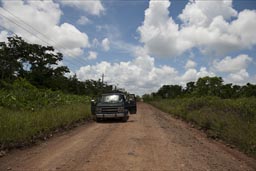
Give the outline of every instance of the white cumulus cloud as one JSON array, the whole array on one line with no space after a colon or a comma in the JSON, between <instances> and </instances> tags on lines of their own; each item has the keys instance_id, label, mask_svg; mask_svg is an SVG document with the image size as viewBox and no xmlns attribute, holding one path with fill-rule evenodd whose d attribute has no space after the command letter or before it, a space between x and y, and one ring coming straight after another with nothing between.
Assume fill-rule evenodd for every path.
<instances>
[{"instance_id":1,"label":"white cumulus cloud","mask_svg":"<svg viewBox=\"0 0 256 171\"><path fill-rule=\"evenodd\" d=\"M71 6L89 13L90 14L95 15L99 15L103 12L104 12L105 9L104 9L103 5L100 0L71 0L73 1L69 0L58 0L64 5Z\"/></svg>"},{"instance_id":2,"label":"white cumulus cloud","mask_svg":"<svg viewBox=\"0 0 256 171\"><path fill-rule=\"evenodd\" d=\"M0 8L0 13L6 17L0 16L0 21L2 26L22 37L27 41L31 43L36 43L46 45L51 45L60 50L64 55L69 56L77 56L83 54L83 48L89 47L89 40L87 34L81 32L74 26L68 23L60 24L60 19L62 12L59 7L59 5L51 0L47 1L12 1L2 0L2 8Z\"/></svg>"},{"instance_id":3,"label":"white cumulus cloud","mask_svg":"<svg viewBox=\"0 0 256 171\"><path fill-rule=\"evenodd\" d=\"M188 82L192 81L196 81L198 78L207 76L211 76L211 77L215 76L215 73L214 73L210 71L208 71L206 67L202 67L198 70L197 70L193 68L188 68L183 75L177 77L178 83L182 85L184 85Z\"/></svg>"},{"instance_id":4,"label":"white cumulus cloud","mask_svg":"<svg viewBox=\"0 0 256 171\"><path fill-rule=\"evenodd\" d=\"M102 41L102 46L104 50L105 51L109 51L110 47L110 42L108 38L104 38Z\"/></svg>"},{"instance_id":5,"label":"white cumulus cloud","mask_svg":"<svg viewBox=\"0 0 256 171\"><path fill-rule=\"evenodd\" d=\"M190 0L183 10L183 11L179 16L179 17L183 22L184 24L189 25L203 26L207 26L211 23L214 18L221 15L224 19L228 20L232 17L233 17L237 16L237 12L236 10L232 8L232 0L226 0L210 1L194 0Z\"/></svg>"},{"instance_id":6,"label":"white cumulus cloud","mask_svg":"<svg viewBox=\"0 0 256 171\"><path fill-rule=\"evenodd\" d=\"M232 6L232 0L207 1L195 0L190 0L185 7L179 17L181 21L180 25L175 22L172 17L169 16L169 8L171 4L169 0L158 1L156 0L152 0L149 2L149 6L145 11L145 17L142 25L137 28L140 35L140 39L148 53L157 57L173 57L178 56L195 47L205 54L212 54L218 56L231 52L240 50L249 49L256 45L256 35L254 31L256 27L256 10L244 10L238 13Z\"/></svg>"},{"instance_id":7,"label":"white cumulus cloud","mask_svg":"<svg viewBox=\"0 0 256 171\"><path fill-rule=\"evenodd\" d=\"M91 22L86 16L82 16L77 20L77 24L81 25L85 25L91 23Z\"/></svg>"},{"instance_id":8,"label":"white cumulus cloud","mask_svg":"<svg viewBox=\"0 0 256 171\"><path fill-rule=\"evenodd\" d=\"M98 59L97 58L98 54L96 53L98 52L90 51L89 52L89 56L88 54L87 59L92 60Z\"/></svg>"},{"instance_id":9,"label":"white cumulus cloud","mask_svg":"<svg viewBox=\"0 0 256 171\"><path fill-rule=\"evenodd\" d=\"M240 69L242 70L232 73L231 73L225 78L224 79L225 82L230 83L243 85L248 82L250 82L249 79L250 75L249 74L246 70L247 69Z\"/></svg>"},{"instance_id":10,"label":"white cumulus cloud","mask_svg":"<svg viewBox=\"0 0 256 171\"><path fill-rule=\"evenodd\" d=\"M180 36L179 28L178 24L175 23L171 17L169 17L169 13L168 9L171 3L167 0L159 1L151 0L149 3L149 8L145 10L145 18L142 26L138 27L138 31L140 34L140 41L144 44L145 48L150 54L158 56L174 56L182 54L186 50L191 47L191 43L179 38Z\"/></svg>"},{"instance_id":11,"label":"white cumulus cloud","mask_svg":"<svg viewBox=\"0 0 256 171\"><path fill-rule=\"evenodd\" d=\"M137 56L133 60L124 62L117 62L113 63L105 61L99 62L94 65L90 65L84 66L77 70L76 74L80 80L84 80L91 79L98 80L104 72L105 77L105 81L110 84L118 85L118 87L124 88L130 92L132 92L141 95L145 93L149 93L158 90L162 85L167 84L179 84L184 85L188 81L196 81L199 77L210 76L214 76L215 74L209 71L204 67L202 67L198 70L190 68L185 73L181 74L174 68L170 66L164 65L160 66L156 66L154 58L149 56L143 52L142 48L138 48L135 53Z\"/></svg>"},{"instance_id":12,"label":"white cumulus cloud","mask_svg":"<svg viewBox=\"0 0 256 171\"><path fill-rule=\"evenodd\" d=\"M236 57L232 58L229 56L228 56L221 60L216 60L213 62L213 66L217 71L222 72L236 72L247 68L247 67L252 60L252 58L247 55L241 54Z\"/></svg>"},{"instance_id":13,"label":"white cumulus cloud","mask_svg":"<svg viewBox=\"0 0 256 171\"><path fill-rule=\"evenodd\" d=\"M103 61L94 65L88 65L80 68L76 73L80 80L92 79L97 80L101 77L102 73L106 74L105 75L105 81L110 84L114 84L119 86L118 87L124 88L130 92L133 92L141 95L149 91L155 91L163 84L170 84L176 82L175 78L178 72L173 68L168 66L164 66L158 67L154 66L154 58L147 56L144 57L138 57L131 61L124 62L114 63ZM167 75L169 79L165 79Z\"/></svg>"},{"instance_id":14,"label":"white cumulus cloud","mask_svg":"<svg viewBox=\"0 0 256 171\"><path fill-rule=\"evenodd\" d=\"M189 59L186 64L185 67L185 69L195 68L197 64L196 65L196 61L195 63L194 61Z\"/></svg>"}]
</instances>

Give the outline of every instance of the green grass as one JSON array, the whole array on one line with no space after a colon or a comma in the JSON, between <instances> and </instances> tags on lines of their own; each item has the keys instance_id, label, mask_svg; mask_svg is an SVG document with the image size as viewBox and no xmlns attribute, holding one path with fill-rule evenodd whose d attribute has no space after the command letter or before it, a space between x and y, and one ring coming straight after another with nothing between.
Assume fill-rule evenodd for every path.
<instances>
[{"instance_id":1,"label":"green grass","mask_svg":"<svg viewBox=\"0 0 256 171\"><path fill-rule=\"evenodd\" d=\"M194 123L196 125L200 128L205 130L209 137L225 140L228 143L236 146L246 153L256 157L256 98L229 99L222 99L215 97L203 97L199 98L179 98L170 100L170 99L154 101L148 102L166 112L183 119L183 120Z\"/></svg>"},{"instance_id":2,"label":"green grass","mask_svg":"<svg viewBox=\"0 0 256 171\"><path fill-rule=\"evenodd\" d=\"M15 111L7 109L1 108L0 109L0 144L5 145L3 146L8 147L13 144L22 143L32 141L36 137L41 135L45 135L58 128L68 126L77 121L91 117L90 116L90 109L89 104L83 103L77 103L79 104L74 104L58 106L54 108L53 107L49 108L45 108L41 110L37 111Z\"/></svg>"},{"instance_id":3,"label":"green grass","mask_svg":"<svg viewBox=\"0 0 256 171\"><path fill-rule=\"evenodd\" d=\"M38 89L26 81L21 79L14 82L12 85L8 85L4 88L0 90L0 149L16 146L20 144L28 144L38 138L36 137L43 137L46 135L59 128L64 128L69 126L76 122L89 118L90 118L90 108L89 97L67 94L57 91Z\"/></svg>"}]
</instances>

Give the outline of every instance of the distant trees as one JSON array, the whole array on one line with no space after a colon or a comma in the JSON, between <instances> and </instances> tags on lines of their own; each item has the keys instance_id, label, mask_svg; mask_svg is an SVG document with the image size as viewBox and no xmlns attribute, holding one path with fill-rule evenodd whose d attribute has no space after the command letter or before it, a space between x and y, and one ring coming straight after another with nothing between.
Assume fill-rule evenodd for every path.
<instances>
[{"instance_id":1,"label":"distant trees","mask_svg":"<svg viewBox=\"0 0 256 171\"><path fill-rule=\"evenodd\" d=\"M0 42L0 88L6 84L3 82L11 83L18 78L22 78L25 79L35 86L39 88L45 88L55 90L60 90L64 92L76 94L86 94L92 96L94 96L100 93L112 90L112 86L105 84L100 81L88 80L84 82L78 80L76 75L68 78L64 75L69 72L70 72L67 66L61 66L57 64L63 60L63 55L55 51L53 47L49 46L44 46L36 44L32 44L25 42L22 38L17 36L9 37L7 42Z\"/></svg>"},{"instance_id":2,"label":"distant trees","mask_svg":"<svg viewBox=\"0 0 256 171\"><path fill-rule=\"evenodd\" d=\"M180 96L182 93L182 87L179 85L165 85L163 86L158 90L156 94L161 97L164 98L174 98Z\"/></svg>"},{"instance_id":3,"label":"distant trees","mask_svg":"<svg viewBox=\"0 0 256 171\"><path fill-rule=\"evenodd\" d=\"M225 84L223 83L223 79L220 77L211 77L208 76L200 78L195 82L188 82L185 87L183 87L179 85L163 85L157 92L143 95L143 99L162 98L166 98L187 97L193 97L212 96L216 96L225 99L231 98L250 97L256 97L256 85L255 85L248 83L246 85L242 86L230 84Z\"/></svg>"}]
</instances>

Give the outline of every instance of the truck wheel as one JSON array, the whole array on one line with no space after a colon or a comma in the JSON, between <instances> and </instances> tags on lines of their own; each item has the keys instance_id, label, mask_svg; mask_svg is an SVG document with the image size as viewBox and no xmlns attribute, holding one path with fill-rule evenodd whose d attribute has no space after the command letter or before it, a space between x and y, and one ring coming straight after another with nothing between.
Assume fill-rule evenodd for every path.
<instances>
[{"instance_id":1,"label":"truck wheel","mask_svg":"<svg viewBox=\"0 0 256 171\"><path fill-rule=\"evenodd\" d=\"M122 119L123 122L127 122L129 118L128 114L126 117L125 115Z\"/></svg>"},{"instance_id":2,"label":"truck wheel","mask_svg":"<svg viewBox=\"0 0 256 171\"><path fill-rule=\"evenodd\" d=\"M100 119L96 117L95 116L95 121L98 122L100 122Z\"/></svg>"},{"instance_id":3,"label":"truck wheel","mask_svg":"<svg viewBox=\"0 0 256 171\"><path fill-rule=\"evenodd\" d=\"M92 117L93 122L94 121L96 121L96 116L94 114Z\"/></svg>"}]
</instances>

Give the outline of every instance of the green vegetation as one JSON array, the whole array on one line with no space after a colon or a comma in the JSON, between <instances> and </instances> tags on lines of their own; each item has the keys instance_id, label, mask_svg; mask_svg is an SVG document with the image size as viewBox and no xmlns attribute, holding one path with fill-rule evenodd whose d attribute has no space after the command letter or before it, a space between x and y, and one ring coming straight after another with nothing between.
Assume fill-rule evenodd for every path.
<instances>
[{"instance_id":1,"label":"green vegetation","mask_svg":"<svg viewBox=\"0 0 256 171\"><path fill-rule=\"evenodd\" d=\"M104 83L103 80L87 80L83 81L79 80L76 75L70 76L66 74L70 72L67 66L59 65L63 59L63 54L55 51L53 47L27 43L20 36L8 37L8 42L0 42L0 150L4 148L16 147L24 144L29 144L39 138L43 138L55 130L62 128L70 127L77 122L90 118L90 99L97 96L102 93L112 91L114 86Z\"/></svg>"},{"instance_id":2,"label":"green vegetation","mask_svg":"<svg viewBox=\"0 0 256 171\"><path fill-rule=\"evenodd\" d=\"M200 78L195 82L188 82L185 87L183 87L179 85L163 85L157 92L143 95L143 99L145 100L162 99L172 99L182 97L197 97L214 96L219 97L223 99L231 99L249 97L256 97L256 85L255 85L248 83L247 84L242 86L238 85L228 84L223 84L223 81L221 77L211 77L205 76L207 77Z\"/></svg>"},{"instance_id":3,"label":"green vegetation","mask_svg":"<svg viewBox=\"0 0 256 171\"><path fill-rule=\"evenodd\" d=\"M65 105L54 107L47 107L37 111L12 111L4 108L0 108L0 144L5 148L19 145L29 143L33 141L38 137L42 138L46 135L59 128L64 128L69 126L76 122L83 120L90 117L89 105L85 103L79 103L77 104L73 104Z\"/></svg>"},{"instance_id":4,"label":"green vegetation","mask_svg":"<svg viewBox=\"0 0 256 171\"><path fill-rule=\"evenodd\" d=\"M110 91L113 89L113 86L102 82L100 79L96 81L94 80L79 81L76 75L68 77L65 75L70 72L67 66L59 65L63 58L63 55L60 53L56 53L53 47L49 46L43 46L36 44L32 44L25 42L22 38L17 36L13 36L8 38L8 42L0 42L0 89L5 87L4 83L8 83L12 84L16 79L22 78L27 80L31 84L40 89L49 89L54 91L58 90L67 93L80 95L95 96L103 92Z\"/></svg>"},{"instance_id":5,"label":"green vegetation","mask_svg":"<svg viewBox=\"0 0 256 171\"><path fill-rule=\"evenodd\" d=\"M65 94L59 91L41 90L38 89L25 80L23 79L18 79L12 84L5 84L6 88L1 90L0 91L0 144L5 148L12 146L16 146L21 144L28 143L35 140L37 137L44 136L56 129L63 127L67 127L71 125L75 122L86 119L90 118L90 111L89 98L85 96L71 95Z\"/></svg>"},{"instance_id":6,"label":"green vegetation","mask_svg":"<svg viewBox=\"0 0 256 171\"><path fill-rule=\"evenodd\" d=\"M38 138L43 137L55 130L63 127L64 128L68 127L75 123L85 119L90 118L90 99L99 94L113 90L113 85L108 85L101 80L90 80L80 81L75 75L67 77L67 73L70 72L67 66L59 65L63 58L62 54L55 51L53 47L27 43L20 36L8 37L8 42L0 42L0 149L18 146L25 143L33 142Z\"/></svg>"},{"instance_id":7,"label":"green vegetation","mask_svg":"<svg viewBox=\"0 0 256 171\"><path fill-rule=\"evenodd\" d=\"M223 140L239 148L246 153L256 157L256 86L248 83L247 85L241 86L228 84L224 85L222 79L218 77L206 77L202 78L199 78L196 83L192 82L188 83L186 88L176 85L164 85L155 93L143 96L144 101L148 102L153 105L164 111L191 123L195 125L199 128L205 130L205 131L209 137Z\"/></svg>"}]
</instances>

